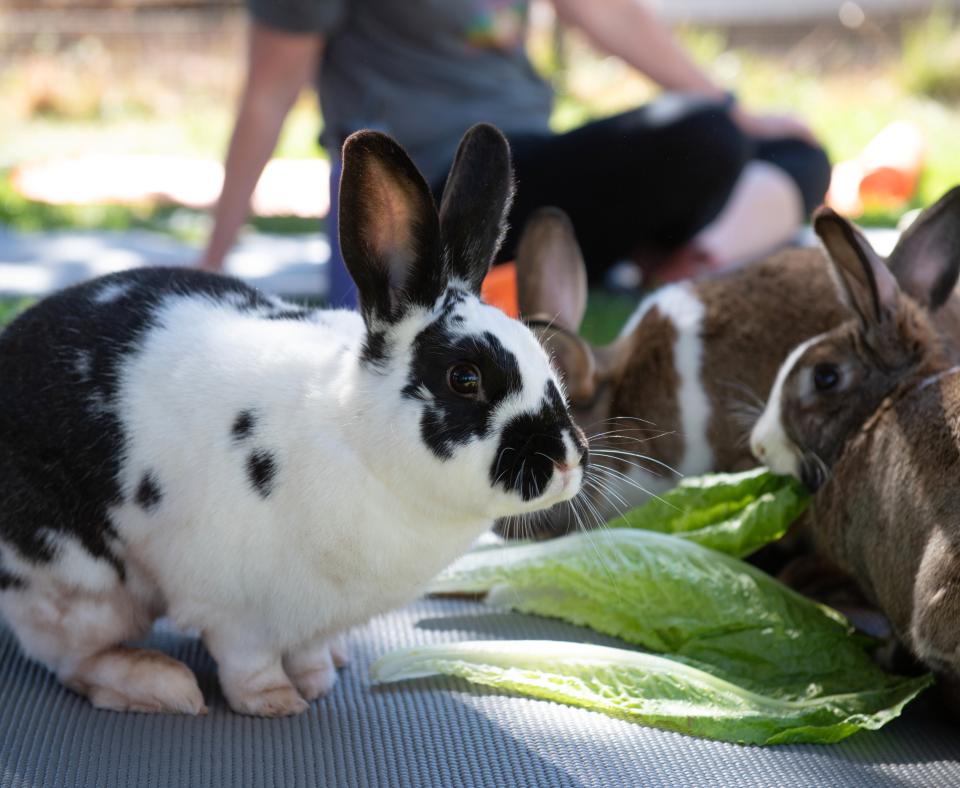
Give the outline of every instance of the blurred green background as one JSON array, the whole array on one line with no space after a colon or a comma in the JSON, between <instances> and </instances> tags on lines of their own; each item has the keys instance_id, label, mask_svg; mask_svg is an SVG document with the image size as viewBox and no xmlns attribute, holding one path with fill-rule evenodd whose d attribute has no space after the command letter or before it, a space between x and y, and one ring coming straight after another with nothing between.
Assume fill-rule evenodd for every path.
<instances>
[{"instance_id":1,"label":"blurred green background","mask_svg":"<svg viewBox=\"0 0 960 788\"><path fill-rule=\"evenodd\" d=\"M0 228L33 231L58 228L153 229L199 244L210 226L205 212L147 200L131 205L52 205L22 197L10 177L19 164L53 157L100 152L170 154L220 160L226 147L233 111L243 75L246 15L237 0L72 0L7 0L0 18ZM697 59L750 108L796 112L811 124L835 162L856 156L873 136L891 121L909 120L922 130L929 151L916 194L905 204L871 209L859 221L869 225L892 225L908 209L928 203L960 180L960 37L955 4L903 3L904 11L877 15L868 3L843 2L816 21L727 23L668 17ZM553 122L558 131L641 103L656 94L652 85L615 58L598 56L581 37L557 26L544 3L536 8L528 46L536 66L559 91ZM305 91L287 123L276 155L292 159L324 156L316 144L320 122L314 94ZM316 231L317 220L282 216L250 219L252 226L271 232ZM616 300L603 302L600 318L588 317L587 332L605 338L627 307Z\"/></svg>"}]
</instances>

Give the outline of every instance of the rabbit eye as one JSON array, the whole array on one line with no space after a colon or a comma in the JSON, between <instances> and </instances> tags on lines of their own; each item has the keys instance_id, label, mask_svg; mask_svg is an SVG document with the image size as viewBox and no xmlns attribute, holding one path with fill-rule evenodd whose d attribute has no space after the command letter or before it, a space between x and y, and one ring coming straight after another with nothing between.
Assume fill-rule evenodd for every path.
<instances>
[{"instance_id":1,"label":"rabbit eye","mask_svg":"<svg viewBox=\"0 0 960 788\"><path fill-rule=\"evenodd\" d=\"M447 375L449 388L455 393L463 397L474 398L478 396L480 392L481 373L475 365L467 363L459 363L450 367Z\"/></svg>"},{"instance_id":2,"label":"rabbit eye","mask_svg":"<svg viewBox=\"0 0 960 788\"><path fill-rule=\"evenodd\" d=\"M840 373L837 365L826 363L822 363L815 366L813 372L814 385L818 391L825 391L833 388L839 383L840 377Z\"/></svg>"}]
</instances>

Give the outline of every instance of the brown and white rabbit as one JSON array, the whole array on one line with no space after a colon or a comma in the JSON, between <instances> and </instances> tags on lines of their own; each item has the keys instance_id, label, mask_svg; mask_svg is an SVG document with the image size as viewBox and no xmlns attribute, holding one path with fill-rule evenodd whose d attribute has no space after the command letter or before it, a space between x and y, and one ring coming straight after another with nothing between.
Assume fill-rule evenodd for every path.
<instances>
[{"instance_id":1,"label":"brown and white rabbit","mask_svg":"<svg viewBox=\"0 0 960 788\"><path fill-rule=\"evenodd\" d=\"M416 596L425 583L500 518L544 508L578 493L587 456L582 434L573 424L547 356L529 329L479 299L480 287L503 233L512 187L509 147L496 128L479 124L464 135L438 211L426 183L402 149L382 133L358 132L344 144L340 235L344 258L360 292L361 312L308 310L281 303L236 280L195 270L152 268L114 274L55 294L26 311L0 335L0 609L25 651L98 706L120 710L202 712L204 700L188 666L159 653L126 647L164 613L182 627L199 630L216 663L226 699L237 712L273 716L297 713L335 684L338 634Z\"/></svg>"},{"instance_id":2,"label":"brown and white rabbit","mask_svg":"<svg viewBox=\"0 0 960 788\"><path fill-rule=\"evenodd\" d=\"M530 219L520 242L517 259L519 305L523 317L541 338L562 373L574 418L591 438L594 520L606 519L674 485L680 475L742 470L755 466L746 439L783 360L796 345L841 323L847 314L836 296L822 250L815 248L791 248L745 266L707 278L662 287L644 299L611 345L594 347L577 334L586 306L587 290L584 261L568 218L558 209L545 208ZM914 261L930 246L952 241L960 224L960 189L954 189L918 218L890 255L889 265L904 289L922 299L926 284ZM938 328L960 348L960 298L953 296L937 314ZM574 526L570 508L564 505L549 512L548 531L565 531Z\"/></svg>"},{"instance_id":3,"label":"brown and white rabbit","mask_svg":"<svg viewBox=\"0 0 960 788\"><path fill-rule=\"evenodd\" d=\"M829 209L819 211L814 225L830 256L839 292L851 318L827 333L800 344L781 366L764 412L750 438L755 456L774 470L799 477L816 493L809 511L814 543L854 580L887 617L900 641L943 680L954 701L960 699L960 370L953 363L931 316L953 290L960 270L960 228L923 246L921 258L914 260L914 282L926 281L926 295L916 300L903 292L888 268L856 229Z\"/></svg>"}]
</instances>

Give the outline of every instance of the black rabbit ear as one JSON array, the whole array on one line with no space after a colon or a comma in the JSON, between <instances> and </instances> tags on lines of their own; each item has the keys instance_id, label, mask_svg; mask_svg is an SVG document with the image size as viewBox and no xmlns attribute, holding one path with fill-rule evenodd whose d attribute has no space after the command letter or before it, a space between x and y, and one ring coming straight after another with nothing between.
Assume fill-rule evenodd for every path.
<instances>
[{"instance_id":1,"label":"black rabbit ear","mask_svg":"<svg viewBox=\"0 0 960 788\"><path fill-rule=\"evenodd\" d=\"M931 309L936 309L944 303L953 291L960 273L960 187L954 187L931 206L925 210L903 234L889 258L889 266L902 289L923 305Z\"/></svg>"},{"instance_id":2,"label":"black rabbit ear","mask_svg":"<svg viewBox=\"0 0 960 788\"><path fill-rule=\"evenodd\" d=\"M848 221L829 208L822 207L814 213L814 227L829 256L837 279L838 293L843 302L859 317L862 328L868 330L881 324L895 311L900 291L896 281L883 260L873 249L863 235Z\"/></svg>"},{"instance_id":3,"label":"black rabbit ear","mask_svg":"<svg viewBox=\"0 0 960 788\"><path fill-rule=\"evenodd\" d=\"M396 142L380 132L362 131L350 136L343 145L339 233L342 257L358 288L361 311L366 321L395 322L402 318L411 306L431 306L443 292L446 284L439 257L439 227L436 207L426 182L406 153Z\"/></svg>"},{"instance_id":4,"label":"black rabbit ear","mask_svg":"<svg viewBox=\"0 0 960 788\"><path fill-rule=\"evenodd\" d=\"M506 232L506 220L513 197L513 180L509 144L501 132L490 124L479 124L470 128L462 139L444 189L440 209L440 227L445 271L450 279L460 279L477 295Z\"/></svg>"}]
</instances>

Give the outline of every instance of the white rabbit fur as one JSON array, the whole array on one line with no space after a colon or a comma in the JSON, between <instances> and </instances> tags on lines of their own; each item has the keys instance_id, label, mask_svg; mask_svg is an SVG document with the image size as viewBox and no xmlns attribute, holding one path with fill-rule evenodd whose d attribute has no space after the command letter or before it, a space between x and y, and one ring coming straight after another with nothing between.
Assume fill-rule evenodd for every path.
<instances>
[{"instance_id":1,"label":"white rabbit fur","mask_svg":"<svg viewBox=\"0 0 960 788\"><path fill-rule=\"evenodd\" d=\"M217 662L226 699L239 712L269 716L296 713L333 686L341 632L413 598L430 578L500 517L540 509L577 494L588 449L569 417L547 357L530 330L479 300L479 285L499 242L511 191L509 152L500 132L482 125L465 135L438 215L423 180L395 142L369 131L345 144L341 228L344 257L360 289L362 313L298 310L236 282L193 271L158 269L112 275L55 296L27 312L0 337L0 404L10 404L7 420L0 419L0 486L7 508L0 516L0 609L27 651L99 707L200 713L206 708L195 679L186 666L160 654L121 646L148 631L155 617L166 613L178 626L199 630ZM27 405L24 391L6 381L18 375L73 392L44 394ZM456 394L450 375L465 375L464 363L482 377L473 394Z\"/></svg>"}]
</instances>

